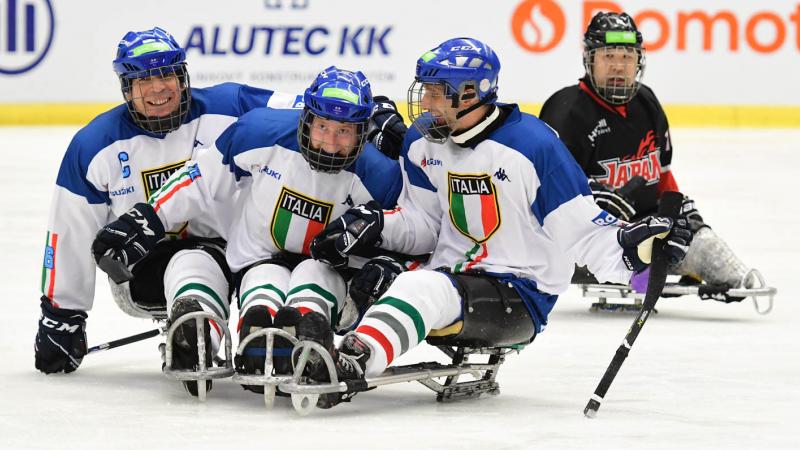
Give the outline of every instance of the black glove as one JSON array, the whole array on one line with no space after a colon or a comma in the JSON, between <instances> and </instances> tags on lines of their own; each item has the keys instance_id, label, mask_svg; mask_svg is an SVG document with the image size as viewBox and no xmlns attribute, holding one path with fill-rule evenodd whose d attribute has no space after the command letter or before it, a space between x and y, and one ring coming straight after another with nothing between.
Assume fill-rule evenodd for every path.
<instances>
[{"instance_id":1,"label":"black glove","mask_svg":"<svg viewBox=\"0 0 800 450\"><path fill-rule=\"evenodd\" d=\"M637 212L633 194L640 188L646 185L646 180L640 176L636 176L618 190L606 184L593 180L589 180L589 186L595 201L599 207L621 220L629 222L636 216Z\"/></svg>"},{"instance_id":2,"label":"black glove","mask_svg":"<svg viewBox=\"0 0 800 450\"><path fill-rule=\"evenodd\" d=\"M693 200L687 196L684 196L679 215L687 220L693 232L696 232L704 227L709 227L704 222L702 217L697 210L695 206L694 200Z\"/></svg>"},{"instance_id":3,"label":"black glove","mask_svg":"<svg viewBox=\"0 0 800 450\"><path fill-rule=\"evenodd\" d=\"M386 256L378 256L368 261L356 275L350 281L349 293L361 313L365 312L374 301L381 297L398 275L406 270L404 266L393 258Z\"/></svg>"},{"instance_id":4,"label":"black glove","mask_svg":"<svg viewBox=\"0 0 800 450\"><path fill-rule=\"evenodd\" d=\"M310 246L311 255L315 259L327 262L336 267L346 266L347 256L356 248L378 247L382 241L380 237L383 227L383 212L378 203L373 200L365 204L354 207L345 212L342 216L327 225L324 230L315 237Z\"/></svg>"},{"instance_id":5,"label":"black glove","mask_svg":"<svg viewBox=\"0 0 800 450\"><path fill-rule=\"evenodd\" d=\"M41 300L41 308L42 312L35 340L35 368L47 374L62 372L69 373L75 371L79 366L87 351L85 327L86 312L76 310L62 309L53 306L48 298L43 296Z\"/></svg>"},{"instance_id":6,"label":"black glove","mask_svg":"<svg viewBox=\"0 0 800 450\"><path fill-rule=\"evenodd\" d=\"M92 250L95 260L99 263L101 258L108 255L113 259L121 262L126 266L131 266L145 256L165 235L164 227L151 205L144 203L137 203L133 208L103 228L98 232L92 245Z\"/></svg>"},{"instance_id":7,"label":"black glove","mask_svg":"<svg viewBox=\"0 0 800 450\"><path fill-rule=\"evenodd\" d=\"M373 99L375 103L370 121L367 138L374 146L387 156L393 159L398 159L401 152L404 137L407 131L407 127L404 123L402 118L397 111L397 108L394 102L383 96L377 96Z\"/></svg>"},{"instance_id":8,"label":"black glove","mask_svg":"<svg viewBox=\"0 0 800 450\"><path fill-rule=\"evenodd\" d=\"M692 233L685 218L680 218L673 220L668 218L648 216L619 230L617 238L619 243L623 249L623 260L628 269L637 273L642 271L651 263L652 245L655 238L662 239L663 245L662 250L666 255L670 265L678 264L685 257L692 239Z\"/></svg>"}]
</instances>

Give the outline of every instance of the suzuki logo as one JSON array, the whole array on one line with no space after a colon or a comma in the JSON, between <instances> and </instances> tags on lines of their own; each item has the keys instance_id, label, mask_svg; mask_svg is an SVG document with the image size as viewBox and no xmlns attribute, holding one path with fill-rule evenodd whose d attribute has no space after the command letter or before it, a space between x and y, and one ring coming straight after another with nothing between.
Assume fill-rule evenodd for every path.
<instances>
[{"instance_id":1,"label":"suzuki logo","mask_svg":"<svg viewBox=\"0 0 800 450\"><path fill-rule=\"evenodd\" d=\"M30 70L40 63L48 52L53 39L55 23L53 10L50 0L0 0L0 73L11 75L20 74Z\"/></svg>"},{"instance_id":2,"label":"suzuki logo","mask_svg":"<svg viewBox=\"0 0 800 450\"><path fill-rule=\"evenodd\" d=\"M546 52L559 44L563 37L566 29L566 22L564 13L560 6L553 0L524 0L517 7L512 17L511 27L514 38L521 47L531 52Z\"/></svg>"}]
</instances>

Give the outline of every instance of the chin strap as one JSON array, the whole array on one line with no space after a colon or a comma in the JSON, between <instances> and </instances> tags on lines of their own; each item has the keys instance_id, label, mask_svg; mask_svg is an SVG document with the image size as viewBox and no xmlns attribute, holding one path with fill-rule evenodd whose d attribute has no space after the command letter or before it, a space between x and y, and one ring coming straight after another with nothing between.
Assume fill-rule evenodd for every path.
<instances>
[{"instance_id":1,"label":"chin strap","mask_svg":"<svg viewBox=\"0 0 800 450\"><path fill-rule=\"evenodd\" d=\"M480 107L493 101L497 99L496 93L492 93L473 105L461 111L456 114L456 119L459 119ZM470 94L466 94L462 99L466 100L475 96L475 94ZM459 107L454 97L454 103L453 107ZM468 97L466 95L470 96Z\"/></svg>"},{"instance_id":2,"label":"chin strap","mask_svg":"<svg viewBox=\"0 0 800 450\"><path fill-rule=\"evenodd\" d=\"M483 120L478 123L474 126L466 130L451 133L450 138L455 143L462 146L485 130L495 122L500 117L500 110L496 105L492 105L491 111L485 116Z\"/></svg>"}]
</instances>

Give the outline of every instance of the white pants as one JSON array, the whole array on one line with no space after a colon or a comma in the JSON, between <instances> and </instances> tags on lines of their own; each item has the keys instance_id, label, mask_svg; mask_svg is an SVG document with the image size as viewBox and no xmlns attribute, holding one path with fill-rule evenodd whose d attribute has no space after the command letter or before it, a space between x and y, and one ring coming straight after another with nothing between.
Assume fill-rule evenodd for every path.
<instances>
[{"instance_id":1,"label":"white pants","mask_svg":"<svg viewBox=\"0 0 800 450\"><path fill-rule=\"evenodd\" d=\"M366 365L366 376L376 376L383 372L394 359L420 343L432 329L444 328L456 322L462 316L462 302L461 297L448 276L440 272L429 270L418 270L401 273L385 294L368 309L364 317L355 331L362 340L371 347L371 356Z\"/></svg>"},{"instance_id":2,"label":"white pants","mask_svg":"<svg viewBox=\"0 0 800 450\"><path fill-rule=\"evenodd\" d=\"M250 307L260 305L267 308L273 317L279 308L285 305L295 307L303 314L313 310L327 317L333 326L337 323L344 306L346 291L345 283L341 276L327 264L311 259L302 262L292 271L282 266L273 264L264 264L253 267L244 274L239 291L239 309L240 321Z\"/></svg>"},{"instance_id":3,"label":"white pants","mask_svg":"<svg viewBox=\"0 0 800 450\"><path fill-rule=\"evenodd\" d=\"M215 314L227 322L230 314L229 303L229 284L221 267L213 257L205 251L197 249L180 250L171 258L164 272L164 291L168 315L176 299L185 296L191 296L198 300L203 311ZM224 325L211 321L211 338L213 354L216 354L219 348L222 331L219 327Z\"/></svg>"}]
</instances>

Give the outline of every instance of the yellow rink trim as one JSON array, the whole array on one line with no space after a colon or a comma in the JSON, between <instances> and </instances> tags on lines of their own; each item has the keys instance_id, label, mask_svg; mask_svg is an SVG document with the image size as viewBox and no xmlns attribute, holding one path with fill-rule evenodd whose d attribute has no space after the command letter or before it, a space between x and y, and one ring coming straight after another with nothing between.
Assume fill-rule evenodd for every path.
<instances>
[{"instance_id":1,"label":"yellow rink trim","mask_svg":"<svg viewBox=\"0 0 800 450\"><path fill-rule=\"evenodd\" d=\"M800 106L713 105L686 105L673 104L664 105L671 127L714 127L733 128L744 127L767 128L800 128ZM116 103L28 103L22 104L0 103L0 125L84 125L97 115L114 107ZM522 111L538 114L542 104L534 103L521 103ZM406 107L404 103L398 102L398 107L405 117Z\"/></svg>"}]
</instances>

